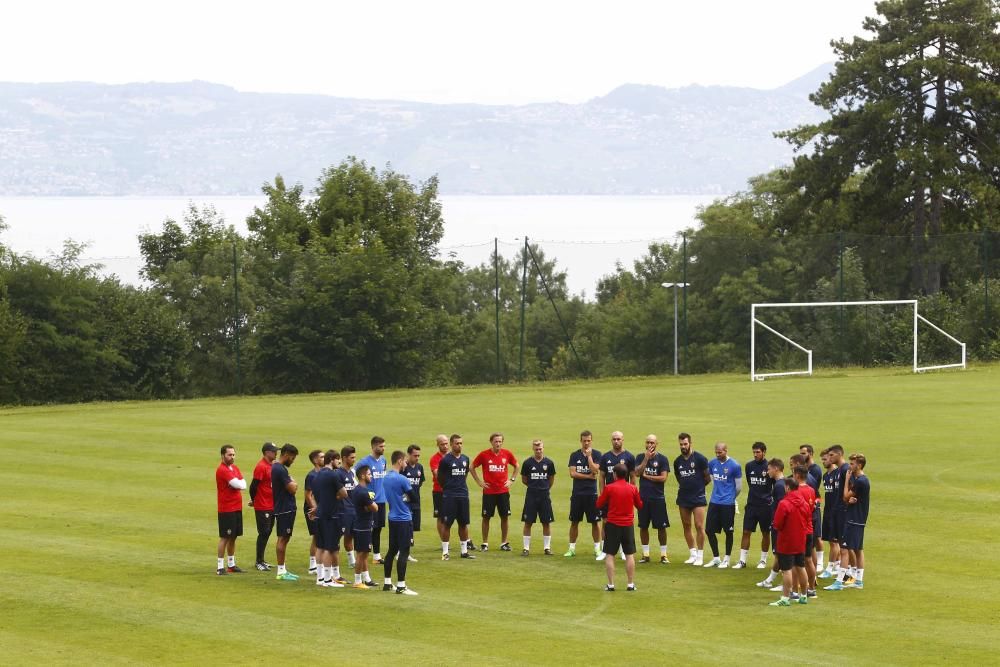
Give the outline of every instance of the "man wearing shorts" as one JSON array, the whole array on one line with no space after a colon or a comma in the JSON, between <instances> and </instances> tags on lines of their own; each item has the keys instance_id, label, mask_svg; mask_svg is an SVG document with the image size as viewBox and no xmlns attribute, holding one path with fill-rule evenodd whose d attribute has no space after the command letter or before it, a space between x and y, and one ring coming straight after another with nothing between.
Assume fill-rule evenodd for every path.
<instances>
[{"instance_id":1,"label":"man wearing shorts","mask_svg":"<svg viewBox=\"0 0 1000 667\"><path fill-rule=\"evenodd\" d=\"M829 560L825 570L818 564L817 568L820 572L817 578L829 578L835 576L840 558L839 543L834 534L833 528L837 504L837 492L834 486L834 479L840 472L833 464L830 449L826 448L821 453L821 461L825 471L822 477L823 498L822 521L821 533L829 546Z\"/></svg>"},{"instance_id":2,"label":"man wearing shorts","mask_svg":"<svg viewBox=\"0 0 1000 667\"><path fill-rule=\"evenodd\" d=\"M804 567L805 559L804 552L806 536L802 515L811 511L803 497L795 492L798 488L798 484L793 477L787 477L784 482L787 492L775 510L773 525L777 533L777 562L782 574L782 594L778 601L768 603L772 606L786 607L791 605L791 592L793 584L793 568ZM808 599L804 596L800 596L798 601L804 605Z\"/></svg>"},{"instance_id":3,"label":"man wearing shorts","mask_svg":"<svg viewBox=\"0 0 1000 667\"><path fill-rule=\"evenodd\" d=\"M436 453L432 455L429 461L429 465L431 473L432 487L432 499L433 515L436 521L437 532L440 540L444 541L444 526L441 520L441 508L443 492L442 488L438 479L438 471L441 459L449 451L449 439L447 435L439 434L436 438L436 445L437 449Z\"/></svg>"},{"instance_id":4,"label":"man wearing shorts","mask_svg":"<svg viewBox=\"0 0 1000 667\"><path fill-rule=\"evenodd\" d=\"M713 553L713 560L703 566L707 568L714 567L721 569L728 568L734 535L735 519L735 502L742 489L742 470L738 462L728 456L728 448L726 443L720 442L715 444L715 457L709 463L709 472L712 477L713 490L706 517L706 534ZM725 553L720 560L717 534L720 530L725 533Z\"/></svg>"},{"instance_id":5,"label":"man wearing shorts","mask_svg":"<svg viewBox=\"0 0 1000 667\"><path fill-rule=\"evenodd\" d=\"M522 556L528 556L530 552L531 531L533 523L537 520L541 522L543 527L543 553L547 556L553 555L551 549L551 524L554 520L550 490L554 483L556 472L554 463L549 458L544 456L544 443L537 439L532 442L533 456L523 462L520 473L522 483L527 487L522 514L523 530L523 547Z\"/></svg>"},{"instance_id":6,"label":"man wearing shorts","mask_svg":"<svg viewBox=\"0 0 1000 667\"><path fill-rule=\"evenodd\" d=\"M341 576L339 566L339 555L342 532L340 521L342 506L348 494L343 485L342 477L336 472L340 464L341 454L331 448L323 456L324 465L313 480L313 493L317 503L316 515L318 572L317 583L325 587L342 588L346 582Z\"/></svg>"},{"instance_id":7,"label":"man wearing shorts","mask_svg":"<svg viewBox=\"0 0 1000 667\"><path fill-rule=\"evenodd\" d=\"M274 505L271 481L272 466L277 455L278 449L273 443L267 442L261 447L262 457L255 467L249 489L250 500L249 505L254 508L257 533L255 568L260 571L267 571L272 568L265 560L265 553L268 541L274 527Z\"/></svg>"},{"instance_id":8,"label":"man wearing shorts","mask_svg":"<svg viewBox=\"0 0 1000 667\"><path fill-rule=\"evenodd\" d=\"M413 533L421 531L421 507L420 490L426 479L424 468L420 462L421 448L414 443L407 447L407 459L401 474L409 479L412 490L407 494L406 499L409 505ZM416 558L408 553L407 558L409 562L417 562ZM410 547L414 547L414 541L411 537Z\"/></svg>"},{"instance_id":9,"label":"man wearing shorts","mask_svg":"<svg viewBox=\"0 0 1000 667\"><path fill-rule=\"evenodd\" d=\"M604 486L615 482L614 467L619 464L625 465L629 472L629 481L633 479L635 472L635 459L633 454L624 448L624 437L622 431L614 431L611 435L611 449L605 452L600 459L601 473L599 480L599 487L602 491ZM626 561L626 556L622 550L620 554L622 559ZM595 559L603 560L603 553Z\"/></svg>"},{"instance_id":10,"label":"man wearing shorts","mask_svg":"<svg viewBox=\"0 0 1000 667\"><path fill-rule=\"evenodd\" d=\"M840 590L844 588L864 589L863 581L865 564L863 550L865 526L869 512L870 492L870 481L864 470L867 458L861 453L851 454L849 461L849 469L844 485L843 501L847 508L843 533L840 540L841 558L841 565L837 580L825 590ZM848 571L849 563L852 558L856 564L852 571Z\"/></svg>"},{"instance_id":11,"label":"man wearing shorts","mask_svg":"<svg viewBox=\"0 0 1000 667\"><path fill-rule=\"evenodd\" d=\"M350 501L354 506L356 516L352 530L356 560L354 568L354 589L369 590L376 587L371 578L368 566L368 558L371 551L371 544L372 532L379 509L375 499L375 493L367 487L372 479L371 469L366 465L359 465L354 469L358 484L350 492Z\"/></svg>"},{"instance_id":12,"label":"man wearing shorts","mask_svg":"<svg viewBox=\"0 0 1000 667\"><path fill-rule=\"evenodd\" d=\"M614 465L613 472L616 481L605 485L596 503L607 519L604 538L605 567L608 582L604 590L611 592L615 591L615 554L621 550L625 555L627 578L628 582L626 591L636 591L634 580L635 564L635 538L634 533L635 509L642 509L642 502L638 490L630 481L631 474L624 462Z\"/></svg>"},{"instance_id":13,"label":"man wearing shorts","mask_svg":"<svg viewBox=\"0 0 1000 667\"><path fill-rule=\"evenodd\" d=\"M774 481L768 473L768 463L766 459L767 444L758 441L752 444L753 458L745 464L744 469L748 487L748 495L744 513L740 557L733 569L746 568L752 534L759 528L761 533L761 553L757 568L762 569L767 568L767 560L770 547L770 528L773 511L771 492Z\"/></svg>"},{"instance_id":14,"label":"man wearing shorts","mask_svg":"<svg viewBox=\"0 0 1000 667\"><path fill-rule=\"evenodd\" d=\"M285 566L287 545L292 535L296 516L296 505L295 496L298 487L297 483L290 475L288 469L295 461L299 450L293 445L287 443L281 447L277 461L272 465L271 480L272 490L274 501L274 510L275 522L278 536L276 541L277 579L285 581L298 581L298 576L288 571Z\"/></svg>"},{"instance_id":15,"label":"man wearing shorts","mask_svg":"<svg viewBox=\"0 0 1000 667\"><path fill-rule=\"evenodd\" d=\"M482 488L482 539L480 550L484 552L488 550L490 522L495 513L499 511L502 543L499 550L511 551L508 539L508 522L511 510L509 489L516 478L517 460L513 453L503 447L504 435L498 432L490 434L490 447L479 453L472 462L471 475L476 484ZM476 471L482 466L483 475L481 479Z\"/></svg>"},{"instance_id":16,"label":"man wearing shorts","mask_svg":"<svg viewBox=\"0 0 1000 667\"><path fill-rule=\"evenodd\" d=\"M666 530L669 526L665 497L665 484L670 471L670 464L666 456L657 452L658 440L656 434L649 434L645 441L645 452L636 459L636 473L639 478L639 490L642 503L638 519L642 549L642 557L640 563L650 563L650 538L649 529L650 525L657 529L661 564L668 564L667 549L667 534Z\"/></svg>"},{"instance_id":17,"label":"man wearing shorts","mask_svg":"<svg viewBox=\"0 0 1000 667\"><path fill-rule=\"evenodd\" d=\"M356 563L354 548L353 528L357 514L354 506L349 497L343 500L340 510L340 525L343 541L343 550L347 555L349 567L354 567ZM347 491L348 496L357 484L357 479L353 469L357 456L355 446L347 445L341 448L340 467L333 470L338 476L340 486Z\"/></svg>"},{"instance_id":18,"label":"man wearing shorts","mask_svg":"<svg viewBox=\"0 0 1000 667\"><path fill-rule=\"evenodd\" d=\"M229 572L238 573L243 571L236 565L235 554L236 539L243 534L242 509L242 490L248 487L239 469L235 464L235 448L231 445L225 445L220 448L221 461L216 470L218 523L219 541L217 549L217 575L225 575ZM225 560L228 553L228 566Z\"/></svg>"},{"instance_id":19,"label":"man wearing shorts","mask_svg":"<svg viewBox=\"0 0 1000 667\"><path fill-rule=\"evenodd\" d=\"M467 481L471 463L468 457L462 453L463 439L460 434L452 434L449 439L449 452L441 458L437 474L437 478L442 488L441 519L443 524L442 533L442 560L448 561L451 526L457 521L462 559L472 559L476 558L468 551L470 514Z\"/></svg>"},{"instance_id":20,"label":"man wearing shorts","mask_svg":"<svg viewBox=\"0 0 1000 667\"><path fill-rule=\"evenodd\" d=\"M309 573L317 577L317 583L321 582L321 574L318 570L317 563L317 527L316 516L317 502L312 489L313 482L317 474L323 467L323 452L319 450L314 450L309 453L309 459L314 468L305 475L304 484L305 490L303 508L304 519L311 539L310 544Z\"/></svg>"},{"instance_id":21,"label":"man wearing shorts","mask_svg":"<svg viewBox=\"0 0 1000 667\"><path fill-rule=\"evenodd\" d=\"M690 433L683 432L678 435L680 454L673 462L674 475L678 482L678 488L676 500L683 527L685 540L689 549L689 557L683 563L701 567L703 563L703 551L705 538L706 488L711 479L708 469L708 459L692 448ZM695 529L692 534L692 523Z\"/></svg>"},{"instance_id":22,"label":"man wearing shorts","mask_svg":"<svg viewBox=\"0 0 1000 667\"><path fill-rule=\"evenodd\" d=\"M375 493L375 501L378 506L378 511L375 517L371 536L372 550L374 554L374 564L381 564L382 560L381 547L381 536L382 530L385 526L386 516L386 501L382 488L382 481L386 473L386 461L384 456L385 444L385 439L377 435L372 437L370 442L371 454L361 459L356 466L365 465L369 467L372 479L369 485L371 491Z\"/></svg>"},{"instance_id":23,"label":"man wearing shorts","mask_svg":"<svg viewBox=\"0 0 1000 667\"><path fill-rule=\"evenodd\" d=\"M583 430L580 435L581 447L569 456L569 474L573 481L570 503L569 519L570 523L569 536L569 547L564 557L574 557L580 522L585 518L590 523L595 555L599 559L604 559L601 547L600 515L596 507L599 464L601 453L592 449L592 433L588 430Z\"/></svg>"}]
</instances>

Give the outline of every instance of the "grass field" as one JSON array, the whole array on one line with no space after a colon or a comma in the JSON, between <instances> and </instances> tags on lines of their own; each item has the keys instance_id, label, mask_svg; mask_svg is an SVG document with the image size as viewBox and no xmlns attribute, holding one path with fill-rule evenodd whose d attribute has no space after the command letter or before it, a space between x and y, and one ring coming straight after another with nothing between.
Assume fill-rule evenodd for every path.
<instances>
[{"instance_id":1,"label":"grass field","mask_svg":"<svg viewBox=\"0 0 1000 667\"><path fill-rule=\"evenodd\" d=\"M1000 468L992 460L997 441L1000 366L978 366L963 372L924 374L867 371L751 384L743 375L409 391L28 408L0 410L1 446L7 464L0 531L4 560L0 598L0 660L4 663L189 663L228 660L257 663L324 661L493 664L709 663L786 658L797 663L993 663L1000 643L1000 594L993 547L1000 532ZM374 432L388 438L387 452L414 441L423 445L426 464L436 432L462 432L470 457L485 447L490 430L504 430L507 446L521 457L529 455L531 438L541 437L559 469L555 490L554 558L540 556L540 526L534 530L539 556L519 557L520 488L514 493L513 553L488 552L474 561L442 561L427 517L407 580L420 597L317 588L306 575L307 539L301 517L289 548L291 569L304 576L298 583L277 582L269 572L215 577L216 517L213 473L223 441L237 445L237 463L248 478L265 439L294 442L301 450L366 442ZM767 441L770 454L787 457L804 441L820 447L836 442L867 455L873 506L866 534L866 590L824 593L808 607L768 608L775 595L752 586L761 572L702 570L679 564L686 556L676 508L669 504L671 565L639 566L637 594L602 592L603 566L587 556L588 532L581 530L582 558L565 559L569 481L564 464L583 427L595 432L595 447L605 450L611 430L622 429L630 451L641 450L645 433L656 432L672 460L679 430L692 432L696 449L710 456L715 440L728 441L731 455L743 464L755 439ZM254 529L249 509L237 551L241 566L252 566ZM309 463L301 456L291 473L302 480ZM472 538L479 542L478 518L473 517ZM499 543L497 522L490 542Z\"/></svg>"}]
</instances>

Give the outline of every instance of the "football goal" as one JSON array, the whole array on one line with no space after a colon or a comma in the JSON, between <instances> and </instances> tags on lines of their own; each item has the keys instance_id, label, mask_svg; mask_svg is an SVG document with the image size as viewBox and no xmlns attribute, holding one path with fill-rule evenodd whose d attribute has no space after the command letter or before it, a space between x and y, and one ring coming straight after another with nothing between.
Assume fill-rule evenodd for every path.
<instances>
[{"instance_id":1,"label":"football goal","mask_svg":"<svg viewBox=\"0 0 1000 667\"><path fill-rule=\"evenodd\" d=\"M914 373L940 369L966 367L966 344L928 320L919 313L917 300L888 300L884 301L807 302L789 303L753 303L751 308L750 367L751 381L763 380L771 377L813 374L813 350L806 346L809 336L802 327L791 327L789 317L776 317L777 313L788 313L790 309L810 309L896 306L904 310L906 318L901 325L905 330L907 340L903 349L912 348L912 369ZM959 361L921 366L919 356L921 348L921 323L943 337L952 351L949 356L957 352L961 355ZM758 358L760 351L759 331L761 336L770 334L786 344L782 357L785 368L767 372L760 370L768 365ZM778 331L785 325L795 330ZM766 318L764 312L776 315ZM799 341L794 340L792 336L798 337ZM770 324L763 320L770 319Z\"/></svg>"}]
</instances>

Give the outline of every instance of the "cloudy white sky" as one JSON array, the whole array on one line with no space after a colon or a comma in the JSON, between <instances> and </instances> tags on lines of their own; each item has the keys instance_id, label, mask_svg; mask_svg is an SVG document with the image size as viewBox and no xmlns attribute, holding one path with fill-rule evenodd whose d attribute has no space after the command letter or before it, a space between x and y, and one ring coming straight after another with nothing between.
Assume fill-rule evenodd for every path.
<instances>
[{"instance_id":1,"label":"cloudy white sky","mask_svg":"<svg viewBox=\"0 0 1000 667\"><path fill-rule=\"evenodd\" d=\"M874 14L874 0L703 0L607 0L603 2L552 0L490 2L479 0L310 0L174 0L170 2L92 0L36 0L5 4L0 22L0 81L43 82L78 80L108 83L203 80L230 85L242 91L313 93L353 97L406 99L434 102L520 103L543 101L579 102L604 93L625 82L673 87L694 84L774 88L834 58L828 41L860 33L863 17Z\"/></svg>"}]
</instances>

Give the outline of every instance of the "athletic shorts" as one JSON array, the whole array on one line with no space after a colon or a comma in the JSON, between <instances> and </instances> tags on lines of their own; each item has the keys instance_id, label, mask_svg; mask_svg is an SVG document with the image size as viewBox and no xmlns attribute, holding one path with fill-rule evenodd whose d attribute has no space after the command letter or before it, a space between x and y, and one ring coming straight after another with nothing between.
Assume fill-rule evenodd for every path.
<instances>
[{"instance_id":1,"label":"athletic shorts","mask_svg":"<svg viewBox=\"0 0 1000 667\"><path fill-rule=\"evenodd\" d=\"M643 506L638 510L638 524L640 529L648 529L651 524L653 528L660 529L669 527L669 521L667 513L665 498L642 498L642 502Z\"/></svg>"},{"instance_id":2,"label":"athletic shorts","mask_svg":"<svg viewBox=\"0 0 1000 667\"><path fill-rule=\"evenodd\" d=\"M838 510L834 512L834 516L832 524L832 531L831 535L828 539L839 542L842 541L846 522L846 512L842 512Z\"/></svg>"},{"instance_id":3,"label":"athletic shorts","mask_svg":"<svg viewBox=\"0 0 1000 667\"><path fill-rule=\"evenodd\" d=\"M820 509L818 507L814 509L813 518L813 533L816 540L821 539L824 534L822 531L822 522Z\"/></svg>"},{"instance_id":4,"label":"athletic shorts","mask_svg":"<svg viewBox=\"0 0 1000 667\"><path fill-rule=\"evenodd\" d=\"M597 495L583 495L579 496L573 495L570 501L569 521L576 523L582 521L586 516L586 521L592 524L600 521L600 513L596 506Z\"/></svg>"},{"instance_id":5,"label":"athletic shorts","mask_svg":"<svg viewBox=\"0 0 1000 667\"><path fill-rule=\"evenodd\" d=\"M386 527L386 503L377 503L378 509L377 514L375 518L374 528L378 529Z\"/></svg>"},{"instance_id":6,"label":"athletic shorts","mask_svg":"<svg viewBox=\"0 0 1000 667\"><path fill-rule=\"evenodd\" d=\"M275 516L271 510L255 510L255 516L257 531L258 535L264 535L269 536L273 530L275 521Z\"/></svg>"},{"instance_id":7,"label":"athletic shorts","mask_svg":"<svg viewBox=\"0 0 1000 667\"><path fill-rule=\"evenodd\" d=\"M863 550L863 543L865 526L856 524L847 523L844 530L844 535L840 543L842 547L851 550Z\"/></svg>"},{"instance_id":8,"label":"athletic shorts","mask_svg":"<svg viewBox=\"0 0 1000 667\"><path fill-rule=\"evenodd\" d=\"M743 523L743 530L749 532L756 532L759 526L761 534L769 530L773 516L772 508L769 506L748 506L744 508Z\"/></svg>"},{"instance_id":9,"label":"athletic shorts","mask_svg":"<svg viewBox=\"0 0 1000 667\"><path fill-rule=\"evenodd\" d=\"M805 567L805 556L803 553L793 554L789 554L777 553L778 562L780 570L785 571L791 570L794 567Z\"/></svg>"},{"instance_id":10,"label":"athletic shorts","mask_svg":"<svg viewBox=\"0 0 1000 667\"><path fill-rule=\"evenodd\" d=\"M822 535L824 540L827 540L831 542L837 542L837 536L833 531L833 517L836 512L832 510L827 510L823 512L823 526L820 535Z\"/></svg>"},{"instance_id":11,"label":"athletic shorts","mask_svg":"<svg viewBox=\"0 0 1000 667\"><path fill-rule=\"evenodd\" d=\"M293 511L275 515L277 532L277 537L289 537L293 534L293 530L296 519L296 513Z\"/></svg>"},{"instance_id":12,"label":"athletic shorts","mask_svg":"<svg viewBox=\"0 0 1000 667\"><path fill-rule=\"evenodd\" d=\"M411 514L411 522L412 528L414 532L419 532L421 529L421 511L419 503L415 505L411 504L410 508Z\"/></svg>"},{"instance_id":13,"label":"athletic shorts","mask_svg":"<svg viewBox=\"0 0 1000 667\"><path fill-rule=\"evenodd\" d=\"M442 506L443 496L442 492L432 492L433 516L438 519L441 515L441 510Z\"/></svg>"},{"instance_id":14,"label":"athletic shorts","mask_svg":"<svg viewBox=\"0 0 1000 667\"><path fill-rule=\"evenodd\" d=\"M238 537L243 535L243 524L242 511L238 510L231 512L218 512L218 518L219 538L227 538Z\"/></svg>"},{"instance_id":15,"label":"athletic shorts","mask_svg":"<svg viewBox=\"0 0 1000 667\"><path fill-rule=\"evenodd\" d=\"M500 517L508 517L512 514L510 502L510 493L496 494L486 494L484 493L482 497L482 517L487 518L492 518L498 509Z\"/></svg>"},{"instance_id":16,"label":"athletic shorts","mask_svg":"<svg viewBox=\"0 0 1000 667\"><path fill-rule=\"evenodd\" d=\"M371 552L372 529L366 529L364 530L353 530L352 532L354 543L354 550L357 552Z\"/></svg>"},{"instance_id":17,"label":"athletic shorts","mask_svg":"<svg viewBox=\"0 0 1000 667\"><path fill-rule=\"evenodd\" d=\"M521 518L522 522L530 524L538 521L544 524L551 524L554 520L554 516L551 502L551 498L548 494L538 495L529 493L525 496L524 505Z\"/></svg>"},{"instance_id":18,"label":"athletic shorts","mask_svg":"<svg viewBox=\"0 0 1000 667\"><path fill-rule=\"evenodd\" d=\"M307 515L304 516L306 522L308 533L311 537L317 535L317 531L318 527L317 525L318 521L309 519Z\"/></svg>"},{"instance_id":19,"label":"athletic shorts","mask_svg":"<svg viewBox=\"0 0 1000 667\"><path fill-rule=\"evenodd\" d=\"M440 520L449 528L457 521L459 526L467 526L470 522L469 497L442 497L441 513L439 515Z\"/></svg>"},{"instance_id":20,"label":"athletic shorts","mask_svg":"<svg viewBox=\"0 0 1000 667\"><path fill-rule=\"evenodd\" d=\"M607 522L604 528L604 537L603 550L606 555L616 555L620 548L626 556L636 552L636 547L634 529L633 525L621 526Z\"/></svg>"},{"instance_id":21,"label":"athletic shorts","mask_svg":"<svg viewBox=\"0 0 1000 667\"><path fill-rule=\"evenodd\" d=\"M413 528L410 522L389 520L388 525L388 551L396 550L401 558L405 559L409 554L410 546L413 536Z\"/></svg>"},{"instance_id":22,"label":"athletic shorts","mask_svg":"<svg viewBox=\"0 0 1000 667\"><path fill-rule=\"evenodd\" d=\"M704 496L698 498L684 497L678 495L675 505L683 509L693 509L707 506L708 504Z\"/></svg>"},{"instance_id":23,"label":"athletic shorts","mask_svg":"<svg viewBox=\"0 0 1000 667\"><path fill-rule=\"evenodd\" d=\"M734 530L735 516L735 505L726 505L710 504L708 507L705 526L706 533L732 532Z\"/></svg>"},{"instance_id":24,"label":"athletic shorts","mask_svg":"<svg viewBox=\"0 0 1000 667\"><path fill-rule=\"evenodd\" d=\"M340 542L342 534L342 530L340 522L337 518L317 519L317 547L324 550L335 552L340 550Z\"/></svg>"},{"instance_id":25,"label":"athletic shorts","mask_svg":"<svg viewBox=\"0 0 1000 667\"><path fill-rule=\"evenodd\" d=\"M809 559L812 557L815 545L815 535L810 533L806 535L804 554L805 558Z\"/></svg>"},{"instance_id":26,"label":"athletic shorts","mask_svg":"<svg viewBox=\"0 0 1000 667\"><path fill-rule=\"evenodd\" d=\"M351 535L356 521L356 514L342 514L337 519L340 524L342 537Z\"/></svg>"}]
</instances>

